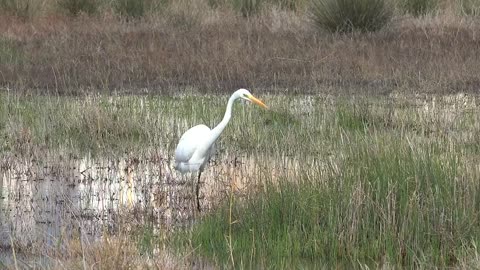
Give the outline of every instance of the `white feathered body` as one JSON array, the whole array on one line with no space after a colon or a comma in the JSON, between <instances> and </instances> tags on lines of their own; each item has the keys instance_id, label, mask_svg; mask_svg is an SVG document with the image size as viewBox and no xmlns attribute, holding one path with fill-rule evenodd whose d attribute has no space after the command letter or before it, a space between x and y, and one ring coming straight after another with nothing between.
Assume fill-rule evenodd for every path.
<instances>
[{"instance_id":1,"label":"white feathered body","mask_svg":"<svg viewBox=\"0 0 480 270\"><path fill-rule=\"evenodd\" d=\"M239 89L231 95L228 101L224 116L222 120L215 128L211 129L204 125L198 125L191 128L182 135L175 151L175 169L183 173L192 172L202 172L210 157L214 150L214 144L230 120L232 113L232 107L234 102L239 98L254 102L263 107L266 108L265 104L251 95L249 91L245 89Z\"/></svg>"},{"instance_id":2,"label":"white feathered body","mask_svg":"<svg viewBox=\"0 0 480 270\"><path fill-rule=\"evenodd\" d=\"M208 140L211 136L212 129L203 124L192 127L182 135L175 151L175 169L183 173L192 172L196 172L203 169L209 160L214 151L214 144L208 145Z\"/></svg>"},{"instance_id":3,"label":"white feathered body","mask_svg":"<svg viewBox=\"0 0 480 270\"><path fill-rule=\"evenodd\" d=\"M182 135L175 151L175 169L183 173L189 173L198 172L198 179L196 187L197 209L201 211L199 196L200 182L201 173L208 162L214 150L214 144L230 120L232 112L232 108L234 101L240 98L253 102L265 108L268 108L263 102L257 99L246 89L239 89L232 94L228 101L224 116L222 120L215 128L211 129L204 125L198 125L191 128Z\"/></svg>"}]
</instances>

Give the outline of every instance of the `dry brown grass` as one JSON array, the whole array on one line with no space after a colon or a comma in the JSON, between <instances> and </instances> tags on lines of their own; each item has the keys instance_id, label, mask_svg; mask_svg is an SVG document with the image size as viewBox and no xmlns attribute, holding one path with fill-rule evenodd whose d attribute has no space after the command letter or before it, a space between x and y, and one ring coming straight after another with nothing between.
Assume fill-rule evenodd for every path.
<instances>
[{"instance_id":1,"label":"dry brown grass","mask_svg":"<svg viewBox=\"0 0 480 270\"><path fill-rule=\"evenodd\" d=\"M186 265L182 265L182 261L170 254L164 250L157 250L150 256L140 253L136 245L131 243L132 239L126 236L117 236L113 237L106 237L100 241L87 246L81 244L79 240L73 240L65 256L52 257L53 265L52 269L186 269Z\"/></svg>"},{"instance_id":2,"label":"dry brown grass","mask_svg":"<svg viewBox=\"0 0 480 270\"><path fill-rule=\"evenodd\" d=\"M18 269L49 269L53 270L68 269L163 269L167 270L174 269L189 269L188 265L195 262L190 258L181 258L162 248L156 248L149 254L142 253L138 247L138 243L130 236L122 235L116 236L105 236L101 240L89 243L78 238L71 239L65 247L64 251L57 252L50 250L43 253L32 253L27 250L19 253L10 259L12 263L0 264L7 269L16 269L16 267L21 267Z\"/></svg>"},{"instance_id":3,"label":"dry brown grass","mask_svg":"<svg viewBox=\"0 0 480 270\"><path fill-rule=\"evenodd\" d=\"M377 33L342 35L322 33L312 27L307 13L282 11L277 8L264 8L261 15L246 19L228 9L210 9L204 2L194 6L182 4L171 5L167 13L153 15L136 22L126 22L107 12L100 16L71 18L55 15L34 18L27 21L9 16L0 16L0 59L9 59L0 63L0 86L18 91L28 89L64 93L91 89L100 90L140 91L145 88L152 92L165 92L192 87L201 91L225 91L244 86L275 91L306 92L355 93L425 92L434 93L473 92L480 88L480 59L478 37L480 29L477 19L459 15L454 12L441 12L417 19L406 16L397 16L387 28Z\"/></svg>"}]
</instances>

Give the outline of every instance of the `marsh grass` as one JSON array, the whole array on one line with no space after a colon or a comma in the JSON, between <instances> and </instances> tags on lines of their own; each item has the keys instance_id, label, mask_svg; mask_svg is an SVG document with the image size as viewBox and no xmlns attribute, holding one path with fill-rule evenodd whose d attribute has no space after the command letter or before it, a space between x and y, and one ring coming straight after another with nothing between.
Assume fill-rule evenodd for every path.
<instances>
[{"instance_id":1,"label":"marsh grass","mask_svg":"<svg viewBox=\"0 0 480 270\"><path fill-rule=\"evenodd\" d=\"M149 257L159 245L173 247L180 257L186 256L214 263L220 267L254 268L329 267L341 265L348 267L389 265L408 268L430 266L447 267L469 264L477 250L480 225L477 218L480 204L478 179L480 171L475 162L478 158L478 136L480 120L476 112L476 98L463 95L426 99L397 96L370 98L339 98L316 96L299 97L258 95L271 107L269 111L239 102L235 104L233 119L217 143L217 161L221 162L228 153L253 162L248 165L224 165L244 173L245 187L241 192L232 188L231 200L220 196L212 209L191 228L181 229L172 235L159 237L149 225L135 233L134 251ZM90 96L73 98L44 96L26 97L2 94L0 121L3 153L27 154L37 152L69 151L73 153L95 152L99 155L114 155L125 152L137 152L144 148L158 148L172 154L180 135L190 127L200 123L213 127L222 119L227 96ZM229 174L218 174L214 181L231 183ZM231 210L232 222L228 222Z\"/></svg>"},{"instance_id":2,"label":"marsh grass","mask_svg":"<svg viewBox=\"0 0 480 270\"><path fill-rule=\"evenodd\" d=\"M320 109L323 114L329 114L320 122L317 113L302 117L299 126L287 125L278 129L274 126L262 127L254 125L246 130L252 130L247 138L266 135L271 141L253 140L261 153L270 148L268 160L279 160L281 155L293 155L301 165L288 175L286 168L278 168L275 163L259 157L257 166L266 171L281 170L275 179L268 173L257 173L255 181L264 183L261 189L252 189L253 195L247 199L237 198L233 206L233 222L231 232L228 220L231 205L226 201L214 212L206 216L187 233L179 232L172 242L181 249L193 249L198 256L210 258L223 267L232 267L234 261L237 268L288 268L293 265L310 269L342 265L348 267L393 265L407 268L432 266L453 267L468 257L466 251L477 247L480 224L476 218L479 212L478 185L475 180L479 175L478 168L470 170L472 155L464 153L464 145L471 143L474 138L468 135L462 139L441 134L445 132L452 134L468 121L470 130L478 129L478 117L473 124L470 110L450 113L458 114L457 123L432 119L440 116L442 110L449 110L447 106L431 115L421 107L400 105L390 114L389 102L375 103L357 100L353 103L343 101L333 106L333 111ZM431 132L418 132L411 121L415 121ZM283 135L272 138L270 128ZM437 125L429 128L422 125Z\"/></svg>"},{"instance_id":3,"label":"marsh grass","mask_svg":"<svg viewBox=\"0 0 480 270\"><path fill-rule=\"evenodd\" d=\"M73 99L57 97L45 96L44 97L26 98L9 97L4 107L3 132L8 138L6 145L14 148L23 149L33 145L49 148L59 149L63 147L79 153L88 153L126 151L132 150L147 142L154 142L158 139L157 135L170 136L158 132L159 127L160 107L152 101L146 103L149 109L141 110L142 105L128 98L124 100L120 99L113 101L107 98L98 97Z\"/></svg>"},{"instance_id":4,"label":"marsh grass","mask_svg":"<svg viewBox=\"0 0 480 270\"><path fill-rule=\"evenodd\" d=\"M143 148L168 146L171 151L180 135L190 127L202 123L212 128L222 120L227 97L205 96L185 96L181 97L155 96L147 96L139 98L132 96L115 97L101 96L89 96L76 98L53 96L41 96L25 97L3 93L0 122L1 132L4 136L6 150L14 151L34 147L43 147L54 150L66 149L72 152L87 153L111 154L134 151ZM243 120L232 122L225 134L233 148L246 152L252 151L255 144L246 143L241 137L251 137L256 144L266 144L268 140L278 138L285 135L290 136L292 131L301 125L300 119L288 111L287 107L279 107L277 111L265 112L253 106L239 102L234 108L236 117ZM271 137L254 135L255 131L265 126ZM250 124L246 122L250 116L254 119ZM247 125L253 126L255 129L246 129ZM269 147L268 151L275 150ZM257 116L251 115L258 112Z\"/></svg>"}]
</instances>

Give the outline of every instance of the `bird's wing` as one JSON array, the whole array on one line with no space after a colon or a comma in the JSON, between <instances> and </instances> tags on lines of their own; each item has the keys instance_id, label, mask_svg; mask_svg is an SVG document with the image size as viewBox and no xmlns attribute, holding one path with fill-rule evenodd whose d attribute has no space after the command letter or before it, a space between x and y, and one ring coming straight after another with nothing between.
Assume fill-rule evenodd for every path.
<instances>
[{"instance_id":1,"label":"bird's wing","mask_svg":"<svg viewBox=\"0 0 480 270\"><path fill-rule=\"evenodd\" d=\"M182 135L175 151L175 160L178 164L178 162L186 162L190 159L197 148L202 139L209 135L211 130L205 125L198 125L193 127L188 130Z\"/></svg>"}]
</instances>

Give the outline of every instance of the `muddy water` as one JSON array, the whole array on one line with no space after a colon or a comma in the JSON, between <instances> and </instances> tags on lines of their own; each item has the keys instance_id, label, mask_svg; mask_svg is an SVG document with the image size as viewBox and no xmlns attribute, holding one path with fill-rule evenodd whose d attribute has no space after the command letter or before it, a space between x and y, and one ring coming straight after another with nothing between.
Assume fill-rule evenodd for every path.
<instances>
[{"instance_id":1,"label":"muddy water","mask_svg":"<svg viewBox=\"0 0 480 270\"><path fill-rule=\"evenodd\" d=\"M1 196L0 207L1 211L0 232L0 243L4 245L8 244L10 237L23 246L38 245L44 244L51 245L63 237L76 232L92 236L97 235L104 226L108 227L115 222L113 215L106 215L118 210L122 204L122 195L126 192L125 177L122 173L122 166L111 161L96 162L87 158L77 160L57 161L51 163L34 159L28 160L9 159L2 172L0 184ZM93 226L94 222L98 226Z\"/></svg>"},{"instance_id":2,"label":"muddy water","mask_svg":"<svg viewBox=\"0 0 480 270\"><path fill-rule=\"evenodd\" d=\"M190 222L193 217L190 205L192 204L191 184L182 176L177 175L170 170L168 162L159 158L92 159L88 157L78 158L31 159L9 158L3 161L0 182L0 246L8 246L12 238L15 243L25 247L36 246L34 247L51 246L72 235L79 234L83 237L97 238L105 231L113 232L118 229L118 224L149 222L157 226L171 226ZM122 218L129 219L125 223Z\"/></svg>"},{"instance_id":3,"label":"muddy water","mask_svg":"<svg viewBox=\"0 0 480 270\"><path fill-rule=\"evenodd\" d=\"M32 158L5 157L1 163L0 186L0 247L8 248L12 240L18 246L38 249L54 247L73 236L94 240L106 232L114 233L122 226L134 226L148 224L163 230L191 224L199 215L196 211L195 191L196 175L181 175L172 169L172 162L162 157L167 155L155 153L134 157L111 158L71 157L63 157L57 154L52 157ZM258 186L258 183L252 183L256 178L258 163L255 159L228 154L223 154L221 163L213 159L203 174L200 197L203 210L206 212L216 204L228 197L228 192L233 189L238 197L247 193L247 189Z\"/></svg>"}]
</instances>

